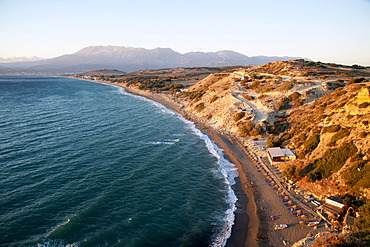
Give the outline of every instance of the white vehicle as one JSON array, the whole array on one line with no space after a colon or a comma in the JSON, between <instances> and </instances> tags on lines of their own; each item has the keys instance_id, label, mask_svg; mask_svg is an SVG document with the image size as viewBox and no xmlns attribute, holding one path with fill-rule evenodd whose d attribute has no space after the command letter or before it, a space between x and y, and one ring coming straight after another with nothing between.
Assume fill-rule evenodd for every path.
<instances>
[{"instance_id":1,"label":"white vehicle","mask_svg":"<svg viewBox=\"0 0 370 247\"><path fill-rule=\"evenodd\" d=\"M310 202L316 206L320 206L321 204L321 203L317 201L314 199L313 198Z\"/></svg>"},{"instance_id":2,"label":"white vehicle","mask_svg":"<svg viewBox=\"0 0 370 247\"><path fill-rule=\"evenodd\" d=\"M279 224L281 225L276 225L274 226L274 230L281 230L286 228L289 226L286 224Z\"/></svg>"},{"instance_id":3,"label":"white vehicle","mask_svg":"<svg viewBox=\"0 0 370 247\"><path fill-rule=\"evenodd\" d=\"M309 222L307 225L311 227L313 227L318 225L321 223L319 221L315 221L313 222Z\"/></svg>"}]
</instances>

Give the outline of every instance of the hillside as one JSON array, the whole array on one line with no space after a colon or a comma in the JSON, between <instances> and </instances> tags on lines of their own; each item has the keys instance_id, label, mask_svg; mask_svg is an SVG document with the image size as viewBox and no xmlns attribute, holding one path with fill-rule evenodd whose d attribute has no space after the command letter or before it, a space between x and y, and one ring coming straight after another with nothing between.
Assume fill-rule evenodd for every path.
<instances>
[{"instance_id":1,"label":"hillside","mask_svg":"<svg viewBox=\"0 0 370 247\"><path fill-rule=\"evenodd\" d=\"M367 82L347 84L326 95L309 106L302 110L298 109L293 111L288 118L287 121L290 126L280 137L280 142L293 148L298 154L298 161L293 164L299 168L296 174L292 174L292 178L299 180L303 178L305 182L313 182L312 190L319 194L331 194L344 195L346 194L370 196L370 127L369 123L370 117L370 98L369 96L370 84L367 80Z\"/></svg>"},{"instance_id":2,"label":"hillside","mask_svg":"<svg viewBox=\"0 0 370 247\"><path fill-rule=\"evenodd\" d=\"M298 160L292 165L298 168L291 178L295 180L301 180L314 191L318 194L328 193L342 195L347 194L369 196L370 166L369 162L370 134L370 99L368 95L370 73L364 68L309 62L301 60L295 60L286 62L277 62L235 71L231 73L213 74L204 79L183 93L188 102L185 109L210 125L223 131L244 137L252 136L257 137L267 132L274 135L274 145L286 146L292 148L298 155ZM328 185L331 189L327 191Z\"/></svg>"},{"instance_id":3,"label":"hillside","mask_svg":"<svg viewBox=\"0 0 370 247\"><path fill-rule=\"evenodd\" d=\"M103 69L99 70L90 71L83 73L79 74L79 76L84 77L104 76L119 76L124 74L126 73L118 70L110 69Z\"/></svg>"}]
</instances>

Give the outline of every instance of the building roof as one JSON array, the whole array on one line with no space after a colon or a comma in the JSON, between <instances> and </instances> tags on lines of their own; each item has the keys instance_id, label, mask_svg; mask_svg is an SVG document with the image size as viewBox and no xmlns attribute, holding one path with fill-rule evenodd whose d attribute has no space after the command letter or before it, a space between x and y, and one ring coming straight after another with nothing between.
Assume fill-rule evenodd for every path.
<instances>
[{"instance_id":1,"label":"building roof","mask_svg":"<svg viewBox=\"0 0 370 247\"><path fill-rule=\"evenodd\" d=\"M281 148L279 147L275 147L273 148L267 148L267 150L272 158L277 157L285 157L285 155Z\"/></svg>"},{"instance_id":2,"label":"building roof","mask_svg":"<svg viewBox=\"0 0 370 247\"><path fill-rule=\"evenodd\" d=\"M329 199L333 201L335 201L339 203L343 203L343 200L341 198L333 196L330 196L326 199Z\"/></svg>"},{"instance_id":3,"label":"building roof","mask_svg":"<svg viewBox=\"0 0 370 247\"><path fill-rule=\"evenodd\" d=\"M286 156L294 156L295 158L295 154L293 153L294 152L289 149L281 149Z\"/></svg>"},{"instance_id":4,"label":"building roof","mask_svg":"<svg viewBox=\"0 0 370 247\"><path fill-rule=\"evenodd\" d=\"M342 212L342 208L334 206L334 205L326 203L325 203L321 206L322 208L322 209L333 214L338 214L339 216Z\"/></svg>"},{"instance_id":5,"label":"building roof","mask_svg":"<svg viewBox=\"0 0 370 247\"><path fill-rule=\"evenodd\" d=\"M343 200L340 198L332 196L331 196L327 198L326 201L327 204L330 204L337 207L342 208L346 206L343 204Z\"/></svg>"}]
</instances>

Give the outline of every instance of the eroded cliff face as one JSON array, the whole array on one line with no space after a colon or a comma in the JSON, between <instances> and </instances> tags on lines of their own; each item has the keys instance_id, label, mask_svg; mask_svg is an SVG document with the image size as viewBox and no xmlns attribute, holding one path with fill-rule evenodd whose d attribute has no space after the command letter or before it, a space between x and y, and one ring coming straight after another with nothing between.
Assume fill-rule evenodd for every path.
<instances>
[{"instance_id":1,"label":"eroded cliff face","mask_svg":"<svg viewBox=\"0 0 370 247\"><path fill-rule=\"evenodd\" d=\"M200 119L201 119L209 125L216 128L220 128L236 134L238 133L238 129L234 120L234 116L236 112L242 111L243 108L247 108L247 105L233 96L232 91L238 89L234 81L235 76L232 74L212 74L199 82L188 90L189 100L188 104L185 109L188 112L190 112ZM192 97L191 95L198 95Z\"/></svg>"},{"instance_id":2,"label":"eroded cliff face","mask_svg":"<svg viewBox=\"0 0 370 247\"><path fill-rule=\"evenodd\" d=\"M291 127L282 135L282 142L284 142L298 153L298 159L295 163L300 169L300 174L296 177L302 181L300 184L310 188L311 191L315 191L318 195L329 194L335 194L340 195L349 194L353 194L370 198L370 104L366 101L364 102L363 92L370 88L370 82L363 82L358 84L349 84L340 88L316 101L305 109L297 110L290 115L288 122L291 123Z\"/></svg>"}]
</instances>

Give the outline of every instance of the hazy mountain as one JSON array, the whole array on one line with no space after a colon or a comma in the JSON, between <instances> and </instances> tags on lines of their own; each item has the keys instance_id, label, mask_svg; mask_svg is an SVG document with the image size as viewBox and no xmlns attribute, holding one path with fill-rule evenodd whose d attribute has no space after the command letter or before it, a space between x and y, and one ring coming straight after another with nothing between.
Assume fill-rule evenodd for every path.
<instances>
[{"instance_id":1,"label":"hazy mountain","mask_svg":"<svg viewBox=\"0 0 370 247\"><path fill-rule=\"evenodd\" d=\"M162 48L150 49L115 46L91 46L82 49L72 54L60 56L55 58L28 62L6 63L0 63L0 73L9 73L9 69L15 73L79 73L92 70L105 69L117 69L122 71L129 72L145 69L206 66L210 67L217 66L242 65L260 65L268 62L297 59L294 57L269 57L263 56L249 57L233 51L203 52L192 52L181 54L169 48Z\"/></svg>"},{"instance_id":2,"label":"hazy mountain","mask_svg":"<svg viewBox=\"0 0 370 247\"><path fill-rule=\"evenodd\" d=\"M5 57L0 57L0 63L11 63L26 62L37 61L44 60L44 58L36 57L37 56L33 56L31 57L11 57L3 58Z\"/></svg>"}]
</instances>

